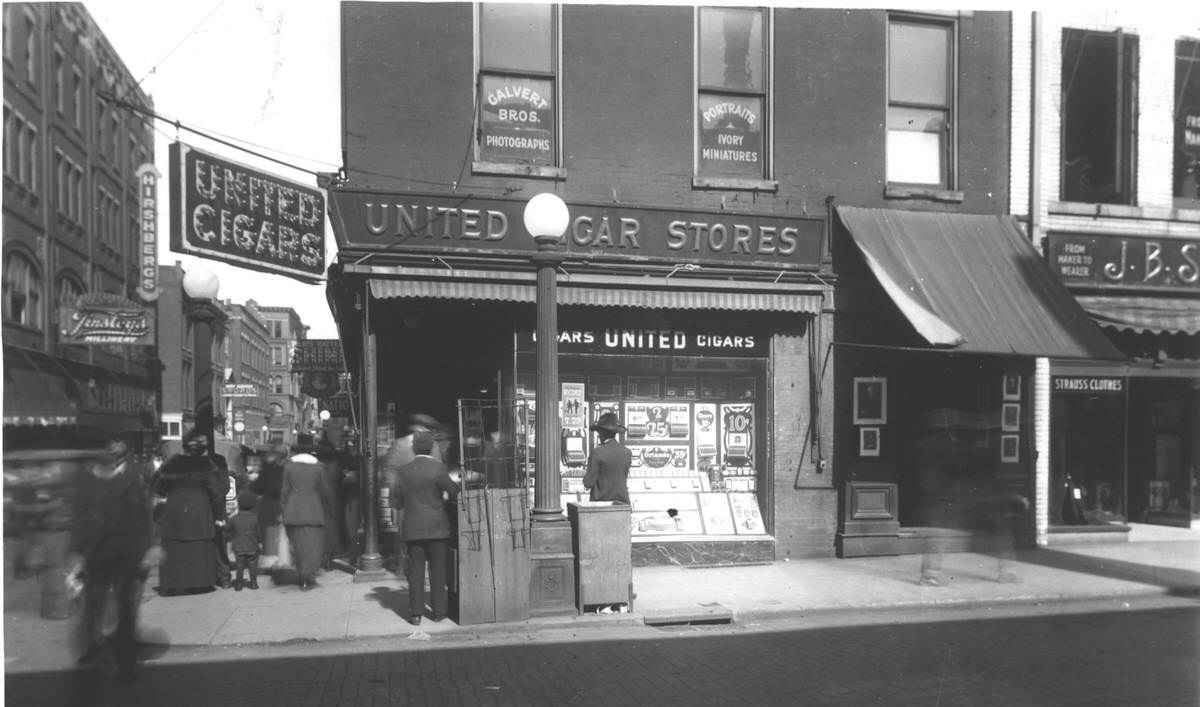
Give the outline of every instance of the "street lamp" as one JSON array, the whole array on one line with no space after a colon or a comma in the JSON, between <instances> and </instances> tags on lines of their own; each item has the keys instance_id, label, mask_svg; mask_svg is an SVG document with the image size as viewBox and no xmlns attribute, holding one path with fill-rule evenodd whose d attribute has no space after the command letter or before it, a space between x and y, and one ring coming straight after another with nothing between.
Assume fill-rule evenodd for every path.
<instances>
[{"instance_id":1,"label":"street lamp","mask_svg":"<svg viewBox=\"0 0 1200 707\"><path fill-rule=\"evenodd\" d=\"M575 577L571 527L562 514L559 460L560 428L558 413L559 396L556 270L563 260L563 254L557 247L569 224L569 210L561 198L551 193L538 193L527 202L523 218L525 227L536 243L537 249L533 259L536 269L536 384L535 493L531 521L531 613L541 615L574 612Z\"/></svg>"},{"instance_id":2,"label":"street lamp","mask_svg":"<svg viewBox=\"0 0 1200 707\"><path fill-rule=\"evenodd\" d=\"M261 426L262 438L262 444L266 445L269 441L269 426L265 424Z\"/></svg>"},{"instance_id":3,"label":"street lamp","mask_svg":"<svg viewBox=\"0 0 1200 707\"><path fill-rule=\"evenodd\" d=\"M202 268L195 268L184 273L181 283L184 291L191 300L186 316L194 322L193 362L194 386L194 428L206 436L210 450L215 450L213 345L217 322L225 318L216 302L220 284L217 274Z\"/></svg>"}]
</instances>

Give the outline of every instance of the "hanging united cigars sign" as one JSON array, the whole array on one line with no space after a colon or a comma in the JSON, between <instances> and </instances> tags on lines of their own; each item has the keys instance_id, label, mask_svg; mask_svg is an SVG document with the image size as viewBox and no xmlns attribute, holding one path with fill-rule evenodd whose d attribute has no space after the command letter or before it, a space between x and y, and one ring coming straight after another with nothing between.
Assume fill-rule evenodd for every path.
<instances>
[{"instance_id":1,"label":"hanging united cigars sign","mask_svg":"<svg viewBox=\"0 0 1200 707\"><path fill-rule=\"evenodd\" d=\"M308 283L318 283L324 274L325 256L325 206L324 193L175 142L170 147L171 250L259 271L287 276Z\"/></svg>"},{"instance_id":2,"label":"hanging united cigars sign","mask_svg":"<svg viewBox=\"0 0 1200 707\"><path fill-rule=\"evenodd\" d=\"M824 229L823 219L785 216L766 216L721 212L713 213L573 202L568 204L570 219L560 247L568 257L584 260L653 260L662 262L806 269L818 269ZM382 250L398 253L465 254L527 257L537 249L523 222L524 200L455 197L336 189L330 192L330 210L339 249Z\"/></svg>"}]
</instances>

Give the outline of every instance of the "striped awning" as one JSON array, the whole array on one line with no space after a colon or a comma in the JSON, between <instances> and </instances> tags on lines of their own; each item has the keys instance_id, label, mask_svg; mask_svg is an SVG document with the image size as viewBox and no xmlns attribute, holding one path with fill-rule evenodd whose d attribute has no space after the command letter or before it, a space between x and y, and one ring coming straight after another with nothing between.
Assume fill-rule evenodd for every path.
<instances>
[{"instance_id":1,"label":"striped awning","mask_svg":"<svg viewBox=\"0 0 1200 707\"><path fill-rule=\"evenodd\" d=\"M1084 296L1078 296L1078 301L1094 320L1102 326L1139 333L1182 333L1190 335L1200 333L1200 299L1156 297Z\"/></svg>"},{"instance_id":2,"label":"striped awning","mask_svg":"<svg viewBox=\"0 0 1200 707\"><path fill-rule=\"evenodd\" d=\"M563 277L557 284L557 304L652 309L757 311L818 314L822 305L822 294L814 286L776 283L743 283L721 280L679 279L654 278L652 283L646 283L650 278L611 278L606 281ZM534 303L536 298L535 282L531 275L523 277L508 273L491 278L475 277L470 279L405 277L389 278L373 277L370 281L371 295L378 299L423 298Z\"/></svg>"}]
</instances>

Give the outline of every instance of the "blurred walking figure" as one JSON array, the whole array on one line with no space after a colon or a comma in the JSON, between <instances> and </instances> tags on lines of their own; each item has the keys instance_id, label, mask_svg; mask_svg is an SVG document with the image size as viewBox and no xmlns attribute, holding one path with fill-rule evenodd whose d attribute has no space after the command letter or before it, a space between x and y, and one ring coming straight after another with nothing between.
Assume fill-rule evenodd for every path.
<instances>
[{"instance_id":1,"label":"blurred walking figure","mask_svg":"<svg viewBox=\"0 0 1200 707\"><path fill-rule=\"evenodd\" d=\"M291 547L301 590L307 591L315 586L315 577L321 567L325 544L325 523L333 498L323 466L312 453L306 450L290 457L284 466L283 481L281 497L282 517L288 541Z\"/></svg>"},{"instance_id":2,"label":"blurred walking figure","mask_svg":"<svg viewBox=\"0 0 1200 707\"><path fill-rule=\"evenodd\" d=\"M1012 570L1012 565L1015 559L1016 542L1030 505L1028 499L1019 493L1003 492L992 497L984 508L985 522L996 536L999 544L997 550L997 568L996 581L1002 583L1015 583L1021 580Z\"/></svg>"},{"instance_id":3,"label":"blurred walking figure","mask_svg":"<svg viewBox=\"0 0 1200 707\"><path fill-rule=\"evenodd\" d=\"M409 622L418 626L424 612L426 567L428 563L432 610L434 621L442 621L448 614L447 553L452 525L446 511L446 501L457 498L458 488L451 479L445 465L433 455L435 444L434 434L425 430L417 430L412 433L411 448L415 456L413 460L399 468L392 494L394 502L404 512L400 532L408 553L407 574L409 597Z\"/></svg>"},{"instance_id":4,"label":"blurred walking figure","mask_svg":"<svg viewBox=\"0 0 1200 707\"><path fill-rule=\"evenodd\" d=\"M281 499L284 467L289 450L285 445L276 443L265 449L261 455L262 459L257 478L250 483L249 489L258 496L257 512L262 540L262 551L260 559L260 567L264 570L289 569L291 565L291 558L283 528Z\"/></svg>"},{"instance_id":5,"label":"blurred walking figure","mask_svg":"<svg viewBox=\"0 0 1200 707\"><path fill-rule=\"evenodd\" d=\"M159 511L159 533L165 558L159 572L159 589L169 596L184 590L210 588L218 583L218 562L215 541L217 525L224 516L224 497L218 487L219 471L209 455L206 435L193 431L184 440L184 452L169 458L158 471L156 493L166 499Z\"/></svg>"},{"instance_id":6,"label":"blurred walking figure","mask_svg":"<svg viewBox=\"0 0 1200 707\"><path fill-rule=\"evenodd\" d=\"M71 576L76 583L82 583L83 609L73 640L79 668L90 670L96 667L103 639L102 624L109 593L114 593L117 613L115 631L106 644L111 649L121 680L131 680L135 678L137 616L148 569L161 559L161 549L152 543L151 502L146 479L149 469L142 469L130 456L127 444L118 438L111 438L102 452L89 466L89 472L80 476L71 541Z\"/></svg>"}]
</instances>

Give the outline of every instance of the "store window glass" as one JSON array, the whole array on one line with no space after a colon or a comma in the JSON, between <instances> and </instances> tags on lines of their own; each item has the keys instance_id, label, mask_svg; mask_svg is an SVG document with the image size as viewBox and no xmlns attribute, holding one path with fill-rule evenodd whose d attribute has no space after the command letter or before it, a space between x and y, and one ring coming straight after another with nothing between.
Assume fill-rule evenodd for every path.
<instances>
[{"instance_id":1,"label":"store window glass","mask_svg":"<svg viewBox=\"0 0 1200 707\"><path fill-rule=\"evenodd\" d=\"M953 23L931 22L907 18L894 18L889 22L888 41L888 95L886 161L887 181L892 184L929 186L953 190L954 100L953 61L955 49Z\"/></svg>"},{"instance_id":2,"label":"store window glass","mask_svg":"<svg viewBox=\"0 0 1200 707\"><path fill-rule=\"evenodd\" d=\"M478 24L479 48L477 159L482 163L528 165L550 168L558 164L558 104L556 27L558 6L546 4L516 3L483 3L479 5Z\"/></svg>"},{"instance_id":3,"label":"store window glass","mask_svg":"<svg viewBox=\"0 0 1200 707\"><path fill-rule=\"evenodd\" d=\"M1060 176L1061 182L1061 198L1066 201L1093 203L1133 204L1135 199L1138 37L1118 32L1102 32L1065 28L1062 35L1061 94L1062 127Z\"/></svg>"},{"instance_id":4,"label":"store window glass","mask_svg":"<svg viewBox=\"0 0 1200 707\"><path fill-rule=\"evenodd\" d=\"M1049 520L1052 525L1081 525L1123 522L1127 514L1125 479L1125 420L1126 400L1124 379L1103 379L1111 383L1096 393L1094 382L1102 379L1077 377L1052 377L1051 443L1050 456L1051 478Z\"/></svg>"},{"instance_id":5,"label":"store window glass","mask_svg":"<svg viewBox=\"0 0 1200 707\"><path fill-rule=\"evenodd\" d=\"M43 283L38 269L30 259L21 253L12 253L6 258L4 266L3 295L3 316L6 321L37 329L42 329L42 318L41 305Z\"/></svg>"},{"instance_id":6,"label":"store window glass","mask_svg":"<svg viewBox=\"0 0 1200 707\"><path fill-rule=\"evenodd\" d=\"M699 176L762 179L769 175L769 151L767 142L768 80L767 11L757 8L725 8L703 7L698 10L697 33L698 59L697 171Z\"/></svg>"},{"instance_id":7,"label":"store window glass","mask_svg":"<svg viewBox=\"0 0 1200 707\"><path fill-rule=\"evenodd\" d=\"M1175 83L1175 148L1173 182L1173 194L1176 206L1183 208L1200 208L1200 39L1183 39L1176 42Z\"/></svg>"}]
</instances>

